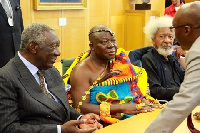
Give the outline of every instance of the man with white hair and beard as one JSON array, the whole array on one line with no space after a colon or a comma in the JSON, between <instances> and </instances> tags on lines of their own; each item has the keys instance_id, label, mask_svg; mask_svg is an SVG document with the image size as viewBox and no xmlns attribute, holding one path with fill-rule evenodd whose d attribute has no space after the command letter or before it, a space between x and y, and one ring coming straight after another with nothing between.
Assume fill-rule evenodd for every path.
<instances>
[{"instance_id":1,"label":"man with white hair and beard","mask_svg":"<svg viewBox=\"0 0 200 133\"><path fill-rule=\"evenodd\" d=\"M148 51L147 53L143 55L142 60L142 64L145 69L147 72L150 91L151 96L159 100L168 100L166 101L172 100L174 94L179 92L179 88L184 78L184 70L179 63L177 58L173 56L172 57L173 49L173 44L175 36L174 34L174 30L169 28L172 26L172 20L174 19L168 16L164 16L155 19L148 22L144 28L144 31L148 38L149 37L152 41L152 43L154 48L149 50Z\"/></svg>"}]
</instances>

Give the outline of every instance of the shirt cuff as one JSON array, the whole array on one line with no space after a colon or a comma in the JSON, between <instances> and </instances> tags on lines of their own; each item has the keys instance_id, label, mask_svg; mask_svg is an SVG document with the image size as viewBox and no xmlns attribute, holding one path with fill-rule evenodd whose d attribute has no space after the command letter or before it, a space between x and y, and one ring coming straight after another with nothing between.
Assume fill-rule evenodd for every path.
<instances>
[{"instance_id":1,"label":"shirt cuff","mask_svg":"<svg viewBox=\"0 0 200 133\"><path fill-rule=\"evenodd\" d=\"M57 133L61 133L61 125L57 125Z\"/></svg>"},{"instance_id":2,"label":"shirt cuff","mask_svg":"<svg viewBox=\"0 0 200 133\"><path fill-rule=\"evenodd\" d=\"M57 125L57 133L61 133L61 125ZM77 119L78 120L84 115L80 115Z\"/></svg>"},{"instance_id":3,"label":"shirt cuff","mask_svg":"<svg viewBox=\"0 0 200 133\"><path fill-rule=\"evenodd\" d=\"M78 120L84 115L80 115L77 119Z\"/></svg>"}]
</instances>

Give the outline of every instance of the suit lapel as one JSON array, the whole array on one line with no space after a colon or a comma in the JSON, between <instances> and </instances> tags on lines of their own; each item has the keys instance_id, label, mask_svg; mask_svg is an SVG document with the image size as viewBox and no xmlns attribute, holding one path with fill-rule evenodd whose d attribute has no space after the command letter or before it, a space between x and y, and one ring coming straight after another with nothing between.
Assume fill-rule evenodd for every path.
<instances>
[{"instance_id":1,"label":"suit lapel","mask_svg":"<svg viewBox=\"0 0 200 133\"><path fill-rule=\"evenodd\" d=\"M13 18L16 19L17 18L14 18L16 15L15 15L17 11L17 9L16 11L17 7L21 8L20 7L18 0L10 0L10 3L12 8L13 14Z\"/></svg>"},{"instance_id":2,"label":"suit lapel","mask_svg":"<svg viewBox=\"0 0 200 133\"><path fill-rule=\"evenodd\" d=\"M0 4L0 16L1 14L6 21L8 20L8 19L4 9L2 6L2 4Z\"/></svg>"},{"instance_id":3,"label":"suit lapel","mask_svg":"<svg viewBox=\"0 0 200 133\"><path fill-rule=\"evenodd\" d=\"M20 74L20 75L19 79L21 83L24 87L24 88L30 95L33 98L51 110L53 110L61 119L63 122L66 118L66 115L64 111L63 110L63 106L55 101L56 100L51 99L47 96L45 95L37 82L34 77L18 56L14 57L16 58L15 63Z\"/></svg>"},{"instance_id":4,"label":"suit lapel","mask_svg":"<svg viewBox=\"0 0 200 133\"><path fill-rule=\"evenodd\" d=\"M47 82L48 88L51 93L59 99L63 106L67 109L69 106L67 98L67 96L66 92L64 88L64 83L62 84L57 83L59 84L59 86L53 87L53 86L57 81L56 82L54 78L54 81L52 78L52 74L54 77L54 73L47 72L46 71L44 75Z\"/></svg>"},{"instance_id":5,"label":"suit lapel","mask_svg":"<svg viewBox=\"0 0 200 133\"><path fill-rule=\"evenodd\" d=\"M19 1L15 0L10 0L10 2L12 9L13 13L13 17L17 16L15 15L16 13L16 9L17 5L20 9L20 7L19 3L16 3ZM2 8L2 4L0 4L0 13L7 21L8 19L8 18L3 7ZM14 17L14 19L15 19L15 18Z\"/></svg>"}]
</instances>

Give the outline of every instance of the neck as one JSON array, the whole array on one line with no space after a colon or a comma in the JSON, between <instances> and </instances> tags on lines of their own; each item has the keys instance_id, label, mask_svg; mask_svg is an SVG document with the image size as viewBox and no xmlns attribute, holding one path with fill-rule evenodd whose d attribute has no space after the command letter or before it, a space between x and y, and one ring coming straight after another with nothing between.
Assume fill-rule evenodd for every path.
<instances>
[{"instance_id":1,"label":"neck","mask_svg":"<svg viewBox=\"0 0 200 133\"><path fill-rule=\"evenodd\" d=\"M179 7L180 6L180 2L176 2L178 3L174 4L175 7Z\"/></svg>"},{"instance_id":2,"label":"neck","mask_svg":"<svg viewBox=\"0 0 200 133\"><path fill-rule=\"evenodd\" d=\"M101 60L92 56L89 56L90 59L93 64L95 64L95 66L103 68L106 68L108 66L109 60Z\"/></svg>"},{"instance_id":3,"label":"neck","mask_svg":"<svg viewBox=\"0 0 200 133\"><path fill-rule=\"evenodd\" d=\"M168 57L166 56L163 57L168 61Z\"/></svg>"},{"instance_id":4,"label":"neck","mask_svg":"<svg viewBox=\"0 0 200 133\"><path fill-rule=\"evenodd\" d=\"M33 54L31 54L27 51L20 51L20 54L28 61L32 64L36 66L37 67L38 67L37 64L38 61L36 60L34 60L34 56L30 56Z\"/></svg>"}]
</instances>

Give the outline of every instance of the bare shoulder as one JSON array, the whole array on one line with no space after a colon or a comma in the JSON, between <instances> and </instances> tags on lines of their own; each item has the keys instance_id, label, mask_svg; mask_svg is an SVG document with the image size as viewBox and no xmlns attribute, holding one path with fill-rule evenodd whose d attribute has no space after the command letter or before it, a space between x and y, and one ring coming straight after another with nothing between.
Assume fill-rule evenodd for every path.
<instances>
[{"instance_id":1,"label":"bare shoulder","mask_svg":"<svg viewBox=\"0 0 200 133\"><path fill-rule=\"evenodd\" d=\"M79 83L82 82L82 83L85 82L89 83L91 79L92 75L91 63L90 62L88 59L86 59L84 60L77 65L77 66L73 68L70 78L70 83L75 82L77 83L78 81Z\"/></svg>"},{"instance_id":2,"label":"bare shoulder","mask_svg":"<svg viewBox=\"0 0 200 133\"><path fill-rule=\"evenodd\" d=\"M87 74L91 73L90 64L90 62L86 59L84 60L77 65L77 66L73 68L72 73L72 75L76 74L74 75L79 74L77 75L83 74Z\"/></svg>"}]
</instances>

